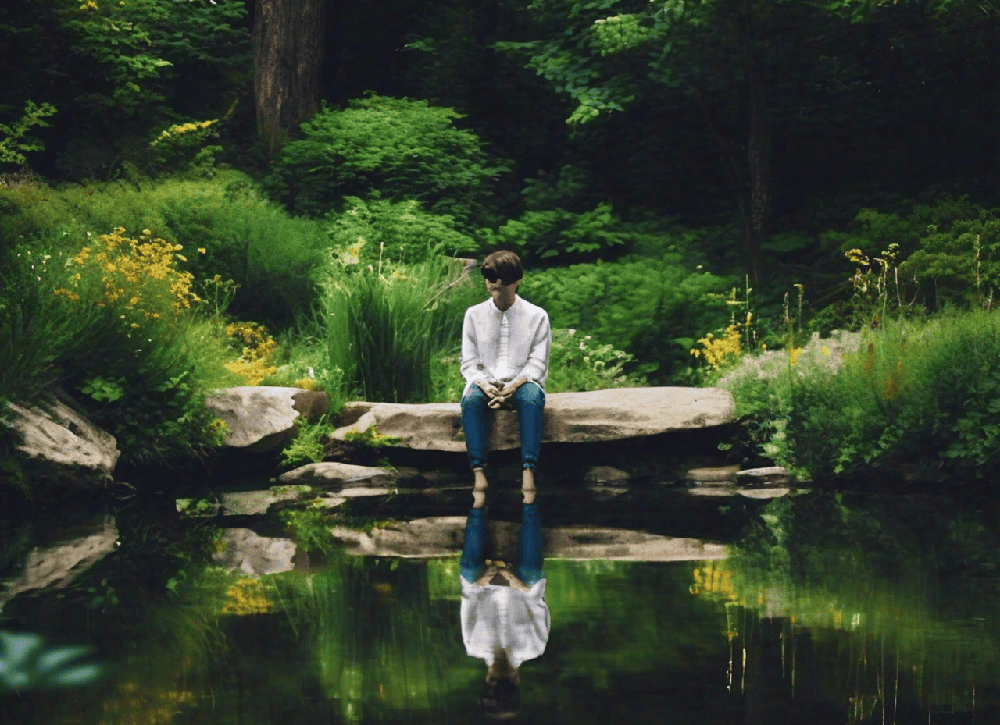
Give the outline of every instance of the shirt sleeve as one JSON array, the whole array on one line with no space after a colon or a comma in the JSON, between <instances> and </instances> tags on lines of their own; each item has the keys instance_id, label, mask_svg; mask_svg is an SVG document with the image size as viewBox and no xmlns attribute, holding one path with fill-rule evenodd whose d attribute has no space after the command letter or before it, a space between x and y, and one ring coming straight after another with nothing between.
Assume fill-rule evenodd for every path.
<instances>
[{"instance_id":1,"label":"shirt sleeve","mask_svg":"<svg viewBox=\"0 0 1000 725\"><path fill-rule=\"evenodd\" d=\"M461 355L461 373L466 382L467 387L476 381L488 379L488 375L485 371L485 366L481 357L476 336L475 324L471 308L466 310L463 325Z\"/></svg>"},{"instance_id":2,"label":"shirt sleeve","mask_svg":"<svg viewBox=\"0 0 1000 725\"><path fill-rule=\"evenodd\" d=\"M535 383L544 388L543 382L547 375L548 361L551 344L551 332L548 314L542 309L542 316L534 331L534 335L529 352L527 361L521 370L520 375Z\"/></svg>"}]
</instances>

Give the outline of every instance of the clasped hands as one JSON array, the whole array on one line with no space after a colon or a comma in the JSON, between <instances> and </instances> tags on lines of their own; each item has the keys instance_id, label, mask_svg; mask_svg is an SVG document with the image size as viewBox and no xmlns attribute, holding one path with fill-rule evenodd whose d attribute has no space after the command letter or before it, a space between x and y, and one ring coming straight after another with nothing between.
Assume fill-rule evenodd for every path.
<instances>
[{"instance_id":1,"label":"clasped hands","mask_svg":"<svg viewBox=\"0 0 1000 725\"><path fill-rule=\"evenodd\" d=\"M522 376L511 381L500 387L502 381L492 381L480 380L475 383L484 393L489 399L488 406L492 409L497 409L512 396L520 386L527 382L527 378Z\"/></svg>"}]
</instances>

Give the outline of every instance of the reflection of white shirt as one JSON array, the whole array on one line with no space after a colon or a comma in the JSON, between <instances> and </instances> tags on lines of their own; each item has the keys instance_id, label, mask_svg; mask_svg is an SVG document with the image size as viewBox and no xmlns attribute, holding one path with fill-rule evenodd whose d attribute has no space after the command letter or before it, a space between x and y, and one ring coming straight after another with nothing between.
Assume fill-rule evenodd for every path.
<instances>
[{"instance_id":1,"label":"reflection of white shirt","mask_svg":"<svg viewBox=\"0 0 1000 725\"><path fill-rule=\"evenodd\" d=\"M477 380L499 380L503 378L514 379L522 375L543 389L547 375L551 336L549 319L545 310L515 295L515 303L503 313L496 306L492 298L466 309L463 325L461 360L461 372L466 381L463 397Z\"/></svg>"},{"instance_id":2,"label":"reflection of white shirt","mask_svg":"<svg viewBox=\"0 0 1000 725\"><path fill-rule=\"evenodd\" d=\"M546 579L541 579L525 592L503 585L469 583L461 577L462 597L460 614L463 638L468 655L485 660L488 666L493 664L495 650L497 646L505 650L512 666L517 667L524 661L538 657L544 652L551 626L551 617L545 598Z\"/></svg>"}]
</instances>

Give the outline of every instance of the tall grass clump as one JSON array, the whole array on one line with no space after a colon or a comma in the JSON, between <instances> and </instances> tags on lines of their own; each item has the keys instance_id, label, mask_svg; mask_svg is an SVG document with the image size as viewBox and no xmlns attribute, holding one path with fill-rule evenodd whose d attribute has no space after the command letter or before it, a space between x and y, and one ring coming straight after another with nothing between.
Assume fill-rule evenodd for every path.
<instances>
[{"instance_id":1,"label":"tall grass clump","mask_svg":"<svg viewBox=\"0 0 1000 725\"><path fill-rule=\"evenodd\" d=\"M995 474L1000 466L1000 372L996 363L1000 353L1000 320L996 313L976 309L964 312L952 312L928 322L886 320L879 329L864 333L858 352L844 356L840 368L814 366L791 378L786 434L790 458L816 476L866 473L898 478L901 473L922 478L981 479Z\"/></svg>"},{"instance_id":2,"label":"tall grass clump","mask_svg":"<svg viewBox=\"0 0 1000 725\"><path fill-rule=\"evenodd\" d=\"M380 264L363 267L357 263L356 249L331 255L320 278L322 311L324 315L329 355L329 368L342 370L345 388L366 400L393 402L427 402L432 396L431 364L434 354L460 339L464 310L482 299L481 291L471 280L462 278L459 266L440 256L410 267Z\"/></svg>"}]
</instances>

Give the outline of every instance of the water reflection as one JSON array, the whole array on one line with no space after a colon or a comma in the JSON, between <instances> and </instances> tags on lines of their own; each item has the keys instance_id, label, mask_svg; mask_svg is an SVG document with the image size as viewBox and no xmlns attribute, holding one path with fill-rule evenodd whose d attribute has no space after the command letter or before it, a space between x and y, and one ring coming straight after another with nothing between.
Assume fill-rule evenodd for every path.
<instances>
[{"instance_id":1,"label":"water reflection","mask_svg":"<svg viewBox=\"0 0 1000 725\"><path fill-rule=\"evenodd\" d=\"M845 722L932 722L943 717L973 722L996 713L996 689L1000 682L997 664L997 532L994 519L982 510L941 497L851 497L844 495L813 495L773 502L726 561L707 563L696 569L691 592L725 603L727 614L726 632L730 648L729 685L746 698L748 719L761 722L807 706L842 712Z\"/></svg>"},{"instance_id":2,"label":"water reflection","mask_svg":"<svg viewBox=\"0 0 1000 725\"><path fill-rule=\"evenodd\" d=\"M536 633L545 653L523 664L514 641L492 633L519 668L520 721L556 723L837 723L997 722L1000 687L996 518L987 506L938 497L858 497L809 495L771 503L723 561L654 563L548 558L544 565L544 599L550 617ZM350 556L337 548L310 552L310 569L253 575L234 557L231 570L209 564L225 538L206 530L169 532L122 518L117 524L123 544L68 589L21 593L3 610L0 704L3 725L167 723L469 723L481 717L477 701L490 662L476 654L463 613L463 578L486 591L508 566L465 578L459 554L425 559ZM84 684L88 666L114 661L106 676ZM33 690L29 684L73 682L73 689ZM117 592L116 600L92 604L106 591Z\"/></svg>"},{"instance_id":3,"label":"water reflection","mask_svg":"<svg viewBox=\"0 0 1000 725\"><path fill-rule=\"evenodd\" d=\"M479 701L483 714L492 720L516 718L520 705L521 663L538 657L544 652L551 627L551 614L545 598L546 582L543 565L541 518L538 503L525 503L523 507L516 566L508 567L505 562L486 559L488 530L485 508L472 508L468 515L460 564L462 597L460 615L462 635L467 654L483 660L488 668Z\"/></svg>"}]
</instances>

